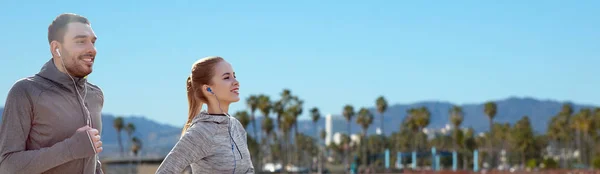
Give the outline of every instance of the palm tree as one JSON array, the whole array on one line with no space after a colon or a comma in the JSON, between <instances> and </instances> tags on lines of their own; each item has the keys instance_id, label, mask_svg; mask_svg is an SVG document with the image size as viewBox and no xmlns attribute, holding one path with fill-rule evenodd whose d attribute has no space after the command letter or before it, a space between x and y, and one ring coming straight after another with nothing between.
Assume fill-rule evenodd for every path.
<instances>
[{"instance_id":1,"label":"palm tree","mask_svg":"<svg viewBox=\"0 0 600 174\"><path fill-rule=\"evenodd\" d=\"M513 141L512 145L516 146L516 150L521 154L521 165L525 166L527 156L527 152L534 147L534 135L533 130L531 126L530 120L528 116L524 116L514 125L514 129L512 130L512 134L511 138Z\"/></svg>"},{"instance_id":2,"label":"palm tree","mask_svg":"<svg viewBox=\"0 0 600 174\"><path fill-rule=\"evenodd\" d=\"M291 115L293 117L288 121L290 121L291 127L289 127L289 129L294 128L294 139L295 144L298 144L298 126L297 121L299 116L303 111L302 107L303 101L302 101L295 96L291 98L293 99L293 104L288 108L287 109L287 113ZM294 157L295 157L293 162L296 163L299 156L299 155L294 155ZM294 151L297 154L298 154L298 150L296 147Z\"/></svg>"},{"instance_id":3,"label":"palm tree","mask_svg":"<svg viewBox=\"0 0 600 174\"><path fill-rule=\"evenodd\" d=\"M255 118L255 112L258 107L259 103L259 97L255 95L252 95L246 99L246 102L249 108L250 108L250 112L251 116L250 119L252 123L254 130L253 132L255 137L257 137Z\"/></svg>"},{"instance_id":4,"label":"palm tree","mask_svg":"<svg viewBox=\"0 0 600 174\"><path fill-rule=\"evenodd\" d=\"M492 140L494 136L493 125L493 120L497 113L497 107L496 103L489 101L484 104L484 110L485 116L486 114L489 119L490 130L489 147L489 158L491 166L494 166L493 147L493 143Z\"/></svg>"},{"instance_id":5,"label":"palm tree","mask_svg":"<svg viewBox=\"0 0 600 174\"><path fill-rule=\"evenodd\" d=\"M313 130L315 130L315 132L318 133L317 125L317 123L319 120L321 116L320 115L319 109L316 107L314 107L310 109L311 116L313 123ZM320 155L318 157L318 161L320 162L321 160ZM320 172L321 167L319 164L319 174ZM319 154L321 153L320 149L319 151ZM318 134L317 134L317 138L318 136Z\"/></svg>"},{"instance_id":6,"label":"palm tree","mask_svg":"<svg viewBox=\"0 0 600 174\"><path fill-rule=\"evenodd\" d=\"M325 130L321 130L320 133L320 137L323 142L324 143L326 139L327 132Z\"/></svg>"},{"instance_id":7,"label":"palm tree","mask_svg":"<svg viewBox=\"0 0 600 174\"><path fill-rule=\"evenodd\" d=\"M452 123L454 127L453 134L455 135L453 136L454 142L454 151L460 151L459 148L459 135L462 134L461 129L460 131L460 126L463 121L463 116L464 114L461 107L454 105L450 110L450 120Z\"/></svg>"},{"instance_id":8,"label":"palm tree","mask_svg":"<svg viewBox=\"0 0 600 174\"><path fill-rule=\"evenodd\" d=\"M355 114L353 106L349 105L344 106L343 113L344 118L347 120L348 137L349 136L351 135L351 121ZM347 147L346 150L346 165L349 165L348 160L349 155L349 151ZM349 144L347 144L345 145L349 147Z\"/></svg>"},{"instance_id":9,"label":"palm tree","mask_svg":"<svg viewBox=\"0 0 600 174\"><path fill-rule=\"evenodd\" d=\"M323 155L322 155L325 150L324 145L325 147L324 141L325 143L327 133L326 132L326 131L322 129L320 132L320 138L323 143L322 144L320 149L322 149L321 151L321 155L319 155L319 164L318 173L321 174L322 172L323 164L324 160L323 159Z\"/></svg>"},{"instance_id":10,"label":"palm tree","mask_svg":"<svg viewBox=\"0 0 600 174\"><path fill-rule=\"evenodd\" d=\"M121 139L121 132L124 128L124 120L122 116L118 116L120 117L115 118L113 122L113 126L115 129L117 133L117 137L119 146L120 148L120 153L122 157L123 155L123 147Z\"/></svg>"},{"instance_id":11,"label":"palm tree","mask_svg":"<svg viewBox=\"0 0 600 174\"><path fill-rule=\"evenodd\" d=\"M288 104L290 103L292 99L292 95L290 90L286 88L280 93L280 100L274 103L273 108L274 113L277 113L277 120L276 120L279 130L281 138L280 136L279 140L282 141L279 143L280 147L280 149L283 149L285 141L287 140L286 135L286 131L283 123L285 118L286 113L286 108L288 108Z\"/></svg>"},{"instance_id":12,"label":"palm tree","mask_svg":"<svg viewBox=\"0 0 600 174\"><path fill-rule=\"evenodd\" d=\"M577 147L582 153L582 155L580 155L580 160L585 164L589 162L588 159L588 155L585 154L591 154L591 152L588 152L588 136L593 125L592 113L591 109L587 108L583 108L585 109L581 109L579 113L573 118L573 122L572 123L573 127L576 131L576 137Z\"/></svg>"},{"instance_id":13,"label":"palm tree","mask_svg":"<svg viewBox=\"0 0 600 174\"><path fill-rule=\"evenodd\" d=\"M132 123L128 123L126 127L124 128L128 136L128 143L130 147L132 145L130 144L132 140L132 135L135 131L136 128L134 124Z\"/></svg>"},{"instance_id":14,"label":"palm tree","mask_svg":"<svg viewBox=\"0 0 600 174\"><path fill-rule=\"evenodd\" d=\"M420 132L419 134L424 134L422 133L424 129L424 128L428 126L430 122L431 113L429 111L426 107L421 107L417 109L417 118L414 120L417 127ZM425 135L422 135L420 141L425 141L426 143L426 137L422 137ZM424 145L426 144L421 144L421 146Z\"/></svg>"},{"instance_id":15,"label":"palm tree","mask_svg":"<svg viewBox=\"0 0 600 174\"><path fill-rule=\"evenodd\" d=\"M267 147L270 147L270 141L269 141L271 136L270 136L272 132L274 127L273 122L273 121L270 117L266 116L262 121L262 129L264 132L266 136L266 137L262 138L266 141L263 141L263 143L267 144ZM272 160L273 159L272 154L273 153L269 153L270 155L270 160ZM266 151L269 152L270 152L270 150Z\"/></svg>"},{"instance_id":16,"label":"palm tree","mask_svg":"<svg viewBox=\"0 0 600 174\"><path fill-rule=\"evenodd\" d=\"M413 151L417 151L417 144L418 140L417 140L420 134L419 129L416 123L417 118L418 120L419 115L418 110L414 108L411 108L406 111L407 112L407 116L404 121L402 126L400 127L406 130L408 130L413 133L411 134L406 134L408 135L407 139L411 139L412 140L410 144L411 147Z\"/></svg>"},{"instance_id":17,"label":"palm tree","mask_svg":"<svg viewBox=\"0 0 600 174\"><path fill-rule=\"evenodd\" d=\"M258 108L261 112L262 113L264 118L268 118L272 106L270 100L269 96L261 94L261 95L258 96ZM256 137L255 137L257 141L260 145L261 144L259 140L260 140L259 135L256 131L257 128L254 124L253 127ZM261 166L261 164L260 164L262 160L260 156L262 155L259 153L257 154L258 164L256 165ZM253 125L255 122L256 121L253 121Z\"/></svg>"},{"instance_id":18,"label":"palm tree","mask_svg":"<svg viewBox=\"0 0 600 174\"><path fill-rule=\"evenodd\" d=\"M569 127L573 113L573 106L569 103L564 103L562 107L560 112L556 116L552 118L548 131L548 135L555 143L559 145L560 148L569 148L567 147L572 139L571 132L568 127ZM561 167L567 167L567 162L562 155L560 159L561 163Z\"/></svg>"},{"instance_id":19,"label":"palm tree","mask_svg":"<svg viewBox=\"0 0 600 174\"><path fill-rule=\"evenodd\" d=\"M295 117L292 112L286 111L288 112L284 112L283 116L282 125L281 125L285 139L284 143L283 143L285 147L284 154L286 154L285 160L283 164L284 166L288 164L290 161L290 157L288 147L290 141L290 137L289 135L293 126L294 121Z\"/></svg>"},{"instance_id":20,"label":"palm tree","mask_svg":"<svg viewBox=\"0 0 600 174\"><path fill-rule=\"evenodd\" d=\"M279 141L278 145L280 150L281 150L284 148L283 135L283 119L282 117L284 116L285 112L282 99L278 101L274 102L272 108L272 112L276 114L276 119L275 121L277 125L279 131L274 133L276 138L279 133L279 138L276 139ZM286 158L282 158L280 159L284 159ZM285 165L285 161L283 161L284 163Z\"/></svg>"},{"instance_id":21,"label":"palm tree","mask_svg":"<svg viewBox=\"0 0 600 174\"><path fill-rule=\"evenodd\" d=\"M361 146L363 150L363 164L365 164L367 163L366 156L367 152L366 151L366 145L368 144L366 141L367 130L372 123L373 121L373 116L369 110L363 107L359 111L356 121L357 124L361 125L363 131L362 133L363 141L361 141Z\"/></svg>"},{"instance_id":22,"label":"palm tree","mask_svg":"<svg viewBox=\"0 0 600 174\"><path fill-rule=\"evenodd\" d=\"M137 156L139 151L142 147L142 143L137 137L133 137L132 139L132 143L131 150L135 156Z\"/></svg>"},{"instance_id":23,"label":"palm tree","mask_svg":"<svg viewBox=\"0 0 600 174\"><path fill-rule=\"evenodd\" d=\"M293 108L291 110L291 112L294 117L293 123L295 132L294 136L297 137L298 135L298 126L297 121L298 117L302 114L303 110L302 106L304 102L304 101L300 99L296 96L293 97L294 104L289 108Z\"/></svg>"},{"instance_id":24,"label":"palm tree","mask_svg":"<svg viewBox=\"0 0 600 174\"><path fill-rule=\"evenodd\" d=\"M281 98L282 104L284 107L288 105L287 104L291 101L293 97L290 90L288 89L283 89L283 90L280 95L281 95Z\"/></svg>"},{"instance_id":25,"label":"palm tree","mask_svg":"<svg viewBox=\"0 0 600 174\"><path fill-rule=\"evenodd\" d=\"M380 115L381 129L382 135L385 136L384 123L384 114L387 109L388 105L387 101L386 100L383 96L379 96L376 100L377 111L378 111Z\"/></svg>"},{"instance_id":26,"label":"palm tree","mask_svg":"<svg viewBox=\"0 0 600 174\"><path fill-rule=\"evenodd\" d=\"M466 170L468 167L468 163L469 159L472 159L472 153L476 148L477 145L475 140L476 140L474 136L474 129L472 128L468 128L463 134L463 138L462 143L464 146L464 150L465 152L463 160L463 170Z\"/></svg>"},{"instance_id":27,"label":"palm tree","mask_svg":"<svg viewBox=\"0 0 600 174\"><path fill-rule=\"evenodd\" d=\"M317 130L317 122L319 121L320 117L321 116L318 108L316 107L314 107L310 109L311 116L313 123L313 129L316 130Z\"/></svg>"},{"instance_id":28,"label":"palm tree","mask_svg":"<svg viewBox=\"0 0 600 174\"><path fill-rule=\"evenodd\" d=\"M592 126L590 129L592 134L591 141L592 144L590 145L592 150L592 153L589 154L598 154L598 149L600 149L600 140L600 107L597 108L595 108L591 119L592 125Z\"/></svg>"},{"instance_id":29,"label":"palm tree","mask_svg":"<svg viewBox=\"0 0 600 174\"><path fill-rule=\"evenodd\" d=\"M239 111L235 113L234 116L235 117L238 119L244 128L245 130L250 122L250 117L247 111Z\"/></svg>"}]
</instances>

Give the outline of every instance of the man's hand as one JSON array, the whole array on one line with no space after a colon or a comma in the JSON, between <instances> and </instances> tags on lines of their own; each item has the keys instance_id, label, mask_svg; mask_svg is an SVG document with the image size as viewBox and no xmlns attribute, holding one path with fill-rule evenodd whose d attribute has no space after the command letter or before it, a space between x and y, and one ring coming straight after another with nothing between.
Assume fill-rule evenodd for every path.
<instances>
[{"instance_id":1,"label":"man's hand","mask_svg":"<svg viewBox=\"0 0 600 174\"><path fill-rule=\"evenodd\" d=\"M91 143L93 146L97 155L99 153L103 150L102 146L102 142L100 140L99 130L92 128L88 126L84 126L76 130L76 132L88 131L87 132L88 136L91 141Z\"/></svg>"}]
</instances>

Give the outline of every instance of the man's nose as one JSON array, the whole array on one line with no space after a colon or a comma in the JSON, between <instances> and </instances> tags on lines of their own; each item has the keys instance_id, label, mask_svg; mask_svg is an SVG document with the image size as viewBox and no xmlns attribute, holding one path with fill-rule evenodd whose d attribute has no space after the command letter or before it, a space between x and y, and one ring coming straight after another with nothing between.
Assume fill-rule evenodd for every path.
<instances>
[{"instance_id":1,"label":"man's nose","mask_svg":"<svg viewBox=\"0 0 600 174\"><path fill-rule=\"evenodd\" d=\"M96 48L94 44L90 42L91 43L86 45L88 45L86 49L86 53L92 53L94 56L97 52Z\"/></svg>"}]
</instances>

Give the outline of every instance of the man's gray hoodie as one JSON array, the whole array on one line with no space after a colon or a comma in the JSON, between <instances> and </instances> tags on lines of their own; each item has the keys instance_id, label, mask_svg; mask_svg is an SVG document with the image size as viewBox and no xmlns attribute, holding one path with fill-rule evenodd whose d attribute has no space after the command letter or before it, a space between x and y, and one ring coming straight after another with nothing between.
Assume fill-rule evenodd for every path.
<instances>
[{"instance_id":1,"label":"man's gray hoodie","mask_svg":"<svg viewBox=\"0 0 600 174\"><path fill-rule=\"evenodd\" d=\"M204 173L212 174L223 173L255 173L247 145L247 133L239 121L233 117L218 114L212 115L202 111L199 115L194 118L191 125L163 161L156 172L158 174L176 173L179 174L183 172L186 167L191 165L192 172L195 174Z\"/></svg>"},{"instance_id":2,"label":"man's gray hoodie","mask_svg":"<svg viewBox=\"0 0 600 174\"><path fill-rule=\"evenodd\" d=\"M0 174L53 174L82 173L86 174L97 173L102 173L100 163L94 154L94 150L86 131L75 133L77 129L86 125L87 109L91 117L91 126L102 133L101 111L104 101L103 93L99 87L90 83L84 78L73 78L81 93L87 87L87 93L83 102L85 106L84 108L75 90L73 81L66 74L59 71L51 58L35 76L24 78L17 81L10 90L7 97L0 128Z\"/></svg>"}]
</instances>

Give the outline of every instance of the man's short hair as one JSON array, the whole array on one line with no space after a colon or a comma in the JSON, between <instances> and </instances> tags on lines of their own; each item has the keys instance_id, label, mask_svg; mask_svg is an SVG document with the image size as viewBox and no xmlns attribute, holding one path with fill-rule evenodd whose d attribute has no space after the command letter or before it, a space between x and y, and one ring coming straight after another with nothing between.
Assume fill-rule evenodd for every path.
<instances>
[{"instance_id":1,"label":"man's short hair","mask_svg":"<svg viewBox=\"0 0 600 174\"><path fill-rule=\"evenodd\" d=\"M55 18L55 20L49 25L48 30L48 42L50 43L54 40L58 41L62 43L67 28L66 28L69 23L75 22L79 22L81 23L90 25L90 23L87 18L83 17L83 16L71 13L63 13Z\"/></svg>"}]
</instances>

